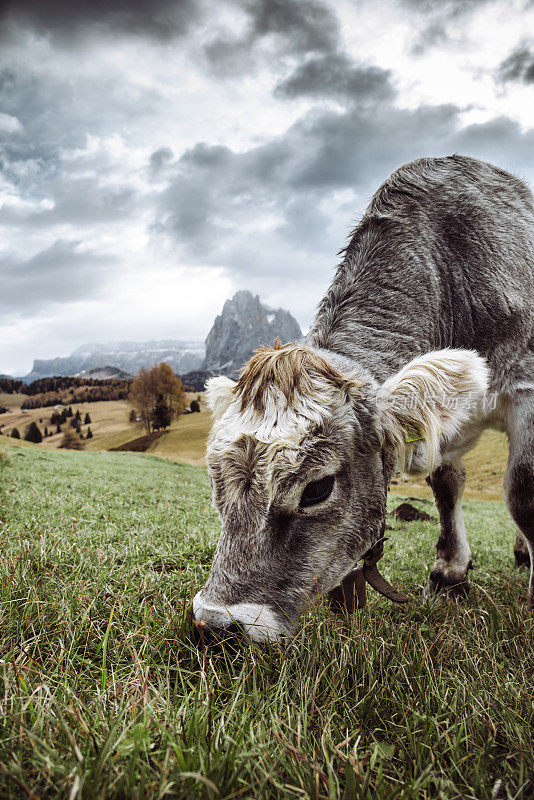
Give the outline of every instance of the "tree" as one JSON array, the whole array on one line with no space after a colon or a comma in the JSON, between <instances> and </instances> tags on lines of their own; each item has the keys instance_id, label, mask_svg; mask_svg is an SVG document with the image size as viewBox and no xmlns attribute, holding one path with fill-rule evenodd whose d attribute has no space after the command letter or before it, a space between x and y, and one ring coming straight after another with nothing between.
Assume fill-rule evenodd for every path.
<instances>
[{"instance_id":1,"label":"tree","mask_svg":"<svg viewBox=\"0 0 534 800\"><path fill-rule=\"evenodd\" d=\"M143 421L147 432L150 434L158 397L161 395L166 406L169 411L171 420L175 415L182 413L185 408L185 394L181 382L168 364L163 362L149 370L142 368L132 383L129 399Z\"/></svg>"},{"instance_id":2,"label":"tree","mask_svg":"<svg viewBox=\"0 0 534 800\"><path fill-rule=\"evenodd\" d=\"M171 411L163 395L159 393L152 415L152 421L153 429L157 431L161 429L165 429L170 425L171 419Z\"/></svg>"},{"instance_id":3,"label":"tree","mask_svg":"<svg viewBox=\"0 0 534 800\"><path fill-rule=\"evenodd\" d=\"M47 426L45 426L44 431L44 437L48 437L49 434Z\"/></svg>"},{"instance_id":4,"label":"tree","mask_svg":"<svg viewBox=\"0 0 534 800\"><path fill-rule=\"evenodd\" d=\"M34 420L33 420L29 425L26 431L24 438L27 441L35 443L41 443L43 439L41 432Z\"/></svg>"},{"instance_id":5,"label":"tree","mask_svg":"<svg viewBox=\"0 0 534 800\"><path fill-rule=\"evenodd\" d=\"M85 444L80 438L73 430L67 429L64 434L61 442L59 447L63 449L82 450L85 446Z\"/></svg>"},{"instance_id":6,"label":"tree","mask_svg":"<svg viewBox=\"0 0 534 800\"><path fill-rule=\"evenodd\" d=\"M151 416L157 397L154 369L149 371L143 367L138 373L131 386L129 398L145 425L146 432L150 434L151 426Z\"/></svg>"},{"instance_id":7,"label":"tree","mask_svg":"<svg viewBox=\"0 0 534 800\"><path fill-rule=\"evenodd\" d=\"M56 434L60 434L62 431L61 425L58 422L56 429Z\"/></svg>"},{"instance_id":8,"label":"tree","mask_svg":"<svg viewBox=\"0 0 534 800\"><path fill-rule=\"evenodd\" d=\"M186 401L185 394L181 380L177 376L169 365L162 361L156 368L156 380L158 392L162 394L171 413L171 418L182 413L185 409Z\"/></svg>"},{"instance_id":9,"label":"tree","mask_svg":"<svg viewBox=\"0 0 534 800\"><path fill-rule=\"evenodd\" d=\"M93 434L90 427L88 427L86 435L86 439L90 439L93 438Z\"/></svg>"},{"instance_id":10,"label":"tree","mask_svg":"<svg viewBox=\"0 0 534 800\"><path fill-rule=\"evenodd\" d=\"M198 401L199 400L192 400L190 404L190 408L191 412L195 413L199 413L200 411L200 405Z\"/></svg>"},{"instance_id":11,"label":"tree","mask_svg":"<svg viewBox=\"0 0 534 800\"><path fill-rule=\"evenodd\" d=\"M66 411L66 417L71 417L73 416L72 407L71 409L70 405Z\"/></svg>"},{"instance_id":12,"label":"tree","mask_svg":"<svg viewBox=\"0 0 534 800\"><path fill-rule=\"evenodd\" d=\"M84 421L84 425L88 425L91 424L91 420L92 421L89 413L87 412L85 415Z\"/></svg>"},{"instance_id":13,"label":"tree","mask_svg":"<svg viewBox=\"0 0 534 800\"><path fill-rule=\"evenodd\" d=\"M17 428L13 428L11 432L11 437L15 439L20 439L20 433L18 429Z\"/></svg>"},{"instance_id":14,"label":"tree","mask_svg":"<svg viewBox=\"0 0 534 800\"><path fill-rule=\"evenodd\" d=\"M137 421L136 413L134 409L131 409L129 416L129 419L130 423L133 423Z\"/></svg>"}]
</instances>

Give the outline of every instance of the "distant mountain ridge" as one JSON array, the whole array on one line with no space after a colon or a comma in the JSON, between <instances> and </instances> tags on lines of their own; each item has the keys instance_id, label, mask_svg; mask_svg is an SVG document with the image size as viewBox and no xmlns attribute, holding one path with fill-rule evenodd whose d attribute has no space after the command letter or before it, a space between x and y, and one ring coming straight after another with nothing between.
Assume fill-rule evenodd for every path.
<instances>
[{"instance_id":1,"label":"distant mountain ridge","mask_svg":"<svg viewBox=\"0 0 534 800\"><path fill-rule=\"evenodd\" d=\"M281 309L273 309L262 303L258 296L245 289L235 293L233 297L225 302L222 312L216 319L206 339L206 356L203 366L204 371L235 377L242 366L250 357L257 347L264 344L271 344L278 338L284 343L301 339L303 335L298 323L288 311Z\"/></svg>"},{"instance_id":2,"label":"distant mountain ridge","mask_svg":"<svg viewBox=\"0 0 534 800\"><path fill-rule=\"evenodd\" d=\"M164 360L179 374L186 373L201 367L205 352L203 342L191 340L154 340L146 342L125 341L102 343L91 343L77 347L70 356L51 359L35 359L31 372L22 379L28 383L43 377L60 376L71 376L94 369L114 367L134 375L143 367L149 367Z\"/></svg>"},{"instance_id":3,"label":"distant mountain ridge","mask_svg":"<svg viewBox=\"0 0 534 800\"><path fill-rule=\"evenodd\" d=\"M135 376L128 372L117 367L107 366L102 367L97 367L87 370L83 370L75 375L74 377L97 380L115 380L122 379L120 380L133 379Z\"/></svg>"},{"instance_id":4,"label":"distant mountain ridge","mask_svg":"<svg viewBox=\"0 0 534 800\"><path fill-rule=\"evenodd\" d=\"M143 366L147 368L163 361L169 364L177 374L182 376L185 382L197 391L201 390L207 377L220 374L234 377L259 345L271 344L278 338L284 343L301 339L303 335L298 323L288 310L273 309L261 302L259 297L246 290L240 290L224 303L221 314L217 316L204 344L197 340L153 340L145 342L129 341L115 341L104 343L91 342L78 347L69 356L50 359L35 359L31 373L19 379L28 384L41 378L75 376L102 379L106 378L135 376Z\"/></svg>"}]
</instances>

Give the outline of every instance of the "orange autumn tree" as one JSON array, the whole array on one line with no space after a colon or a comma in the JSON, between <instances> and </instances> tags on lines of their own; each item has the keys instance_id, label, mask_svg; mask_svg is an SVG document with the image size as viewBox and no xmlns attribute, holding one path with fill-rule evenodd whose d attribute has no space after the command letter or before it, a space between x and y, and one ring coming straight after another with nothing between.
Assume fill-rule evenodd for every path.
<instances>
[{"instance_id":1,"label":"orange autumn tree","mask_svg":"<svg viewBox=\"0 0 534 800\"><path fill-rule=\"evenodd\" d=\"M184 412L186 403L184 390L181 381L168 364L162 362L150 369L142 368L132 383L129 396L129 400L144 423L147 433L152 432L154 425L154 415L156 407L161 408L162 401L168 410L168 418L170 419Z\"/></svg>"}]
</instances>

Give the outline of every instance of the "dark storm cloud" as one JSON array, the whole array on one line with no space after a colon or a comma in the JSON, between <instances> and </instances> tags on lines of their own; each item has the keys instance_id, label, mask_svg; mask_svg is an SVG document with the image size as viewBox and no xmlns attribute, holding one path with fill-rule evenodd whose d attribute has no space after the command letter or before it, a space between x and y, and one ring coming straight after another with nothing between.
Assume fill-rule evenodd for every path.
<instances>
[{"instance_id":1,"label":"dark storm cloud","mask_svg":"<svg viewBox=\"0 0 534 800\"><path fill-rule=\"evenodd\" d=\"M152 37L165 40L185 33L201 13L202 5L198 0L74 0L0 0L0 29L5 37L11 35L18 29L29 29L58 38L66 38L87 35L88 31L95 30L99 33L120 33Z\"/></svg>"},{"instance_id":2,"label":"dark storm cloud","mask_svg":"<svg viewBox=\"0 0 534 800\"><path fill-rule=\"evenodd\" d=\"M104 73L92 77L77 75L74 80L69 74L33 72L31 66L21 67L2 66L0 61L0 109L20 121L21 130L0 141L0 157L3 161L2 169L6 171L11 162L38 161L42 170L54 169L60 152L66 149L85 147L88 134L103 137L123 129L126 120L133 118L138 125L145 120L149 124L166 103L156 90L125 82L123 78L116 76L112 77Z\"/></svg>"},{"instance_id":3,"label":"dark storm cloud","mask_svg":"<svg viewBox=\"0 0 534 800\"><path fill-rule=\"evenodd\" d=\"M534 149L534 128L523 131L518 123L504 115L482 124L474 124L457 132L454 138L454 144L457 151L476 156L485 160L492 161L500 166L513 172L533 186L534 182L534 166L532 160L532 153Z\"/></svg>"},{"instance_id":4,"label":"dark storm cloud","mask_svg":"<svg viewBox=\"0 0 534 800\"><path fill-rule=\"evenodd\" d=\"M0 260L0 272L2 276L2 290L0 294L0 306L7 315L15 309L18 316L27 316L49 307L52 304L89 299L105 282L106 273L114 262L114 258L80 251L80 242L74 241L57 240L54 244L26 260L21 260L15 256L7 256Z\"/></svg>"},{"instance_id":5,"label":"dark storm cloud","mask_svg":"<svg viewBox=\"0 0 534 800\"><path fill-rule=\"evenodd\" d=\"M276 85L275 93L280 99L300 97L354 102L382 100L393 95L390 72L375 66L355 62L344 50L341 38L339 21L329 5L319 0L236 0L235 7L245 14L246 23L242 33L225 32L217 36L204 46L204 53L214 74L235 77L252 72L258 57L258 49L267 42L277 55L282 72L286 63L290 65L289 73Z\"/></svg>"},{"instance_id":6,"label":"dark storm cloud","mask_svg":"<svg viewBox=\"0 0 534 800\"><path fill-rule=\"evenodd\" d=\"M364 100L372 100L377 101L392 97L394 92L391 82L391 72L375 66L357 64L345 54L341 52L323 55L313 56L299 65L290 76L280 82L276 88L276 95L290 97L305 96L318 98L327 97L353 102Z\"/></svg>"},{"instance_id":7,"label":"dark storm cloud","mask_svg":"<svg viewBox=\"0 0 534 800\"><path fill-rule=\"evenodd\" d=\"M329 6L319 0L249 0L242 5L250 18L252 38L259 38L274 34L290 41L292 51L300 53L319 52L328 52L337 46L339 34L339 21Z\"/></svg>"},{"instance_id":8,"label":"dark storm cloud","mask_svg":"<svg viewBox=\"0 0 534 800\"><path fill-rule=\"evenodd\" d=\"M284 222L275 228L275 236L289 243L290 247L294 247L296 241L300 244L301 249L319 252L323 251L325 246L324 239L331 222L328 215L321 211L318 206L317 197L304 195L297 197L286 204L284 211Z\"/></svg>"},{"instance_id":9,"label":"dark storm cloud","mask_svg":"<svg viewBox=\"0 0 534 800\"><path fill-rule=\"evenodd\" d=\"M0 224L16 226L20 229L46 228L52 225L73 225L77 231L97 224L106 224L132 215L139 197L139 189L133 185L134 176L122 175L118 179L110 180L111 175L120 175L121 167L113 153L107 151L105 143L98 139L93 140L95 144L87 148L87 134L94 131L73 128L69 131L68 121L61 125L64 98L42 118L38 107L25 114L17 108L17 119L23 118L22 130L0 140L0 169L4 180L10 183L24 203L4 203L0 209ZM61 133L55 138L55 129L60 127Z\"/></svg>"},{"instance_id":10,"label":"dark storm cloud","mask_svg":"<svg viewBox=\"0 0 534 800\"><path fill-rule=\"evenodd\" d=\"M424 106L414 110L400 109L386 103L370 112L354 106L343 112L312 112L292 126L285 134L240 154L224 147L199 144L187 152L174 167L169 185L161 196L156 228L174 238L181 253L191 259L255 276L268 269L270 276L288 274L295 278L313 269L302 256L307 253L332 255L344 242L331 238L359 214L381 182L399 165L420 156L445 155L460 152L489 160L532 178L531 154L534 143L534 131L522 132L518 124L507 118L500 118L487 123L460 129L460 109L453 105ZM343 189L353 192L358 198L350 209L343 209L344 220L334 219L321 208L321 203ZM277 218L268 232L264 222L271 214Z\"/></svg>"},{"instance_id":11,"label":"dark storm cloud","mask_svg":"<svg viewBox=\"0 0 534 800\"><path fill-rule=\"evenodd\" d=\"M367 195L399 164L422 153L440 149L440 143L450 135L457 119L457 110L452 105L403 112L389 105L372 115L356 107L341 113L312 112L293 125L285 134L243 153L236 153L227 148L199 144L187 152L177 163L169 186L161 196L157 227L174 238L181 253L190 258L254 275L267 268L266 260L271 259L270 274L290 272L295 278L300 269L306 269L305 262L298 265L294 258L296 252L330 253L331 257L344 242L332 240L328 230L331 220L320 207L322 201L334 192L347 189ZM263 220L273 214L279 220L268 235L264 232ZM343 228L357 209L353 208L337 226ZM273 258L274 252L285 253L285 258Z\"/></svg>"},{"instance_id":12,"label":"dark storm cloud","mask_svg":"<svg viewBox=\"0 0 534 800\"><path fill-rule=\"evenodd\" d=\"M62 173L46 184L47 201L52 206L30 210L23 208L10 208L6 206L0 209L0 224L22 224L28 228L46 228L55 224L70 224L80 229L90 227L96 224L108 224L131 216L137 196L135 191L127 185L115 187L100 186L98 176L75 176L71 178L68 174Z\"/></svg>"},{"instance_id":13,"label":"dark storm cloud","mask_svg":"<svg viewBox=\"0 0 534 800\"><path fill-rule=\"evenodd\" d=\"M397 109L389 103L372 111L348 107L343 111L312 111L299 120L282 135L243 153L236 153L226 147L199 144L184 154L178 163L178 176L186 176L199 186L213 182L213 187L236 199L246 194L246 204L265 193L278 194L281 200L294 191L352 188L361 190L369 179L380 174L385 164L397 157L401 159L411 151L436 146L450 135L457 122L459 109L454 105L424 106L414 110Z\"/></svg>"},{"instance_id":14,"label":"dark storm cloud","mask_svg":"<svg viewBox=\"0 0 534 800\"><path fill-rule=\"evenodd\" d=\"M254 63L256 48L266 41L274 43L279 54L300 57L307 54L321 54L334 53L338 49L340 36L337 16L327 4L317 0L229 0L230 5L244 15L246 21L243 33L237 35L230 31L221 32L205 45L204 52L208 63L214 74L237 75L251 69Z\"/></svg>"},{"instance_id":15,"label":"dark storm cloud","mask_svg":"<svg viewBox=\"0 0 534 800\"><path fill-rule=\"evenodd\" d=\"M512 53L501 63L497 71L497 76L503 83L510 82L521 82L526 84L530 84L534 83L534 45L523 43L514 49Z\"/></svg>"},{"instance_id":16,"label":"dark storm cloud","mask_svg":"<svg viewBox=\"0 0 534 800\"><path fill-rule=\"evenodd\" d=\"M58 70L48 74L31 73L29 67L0 68L0 108L8 117L11 129L0 136L0 171L3 177L27 203L3 206L0 212L0 222L33 228L57 224L72 224L77 229L100 223L105 224L132 214L139 195L138 189L132 187L136 176L124 174L119 157L106 149L106 137L122 132L126 120L134 119L136 125L150 124L161 110L162 100L156 91L125 83L106 74L72 78Z\"/></svg>"}]
</instances>

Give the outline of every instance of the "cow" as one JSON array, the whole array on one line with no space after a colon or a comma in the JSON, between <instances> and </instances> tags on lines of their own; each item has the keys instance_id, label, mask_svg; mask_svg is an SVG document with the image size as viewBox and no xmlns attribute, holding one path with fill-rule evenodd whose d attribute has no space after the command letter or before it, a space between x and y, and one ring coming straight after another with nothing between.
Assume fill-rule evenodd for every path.
<instances>
[{"instance_id":1,"label":"cow","mask_svg":"<svg viewBox=\"0 0 534 800\"><path fill-rule=\"evenodd\" d=\"M516 556L530 562L529 603L534 604L534 214L532 194L524 183L504 170L466 156L454 156L419 159L396 170L377 191L351 237L309 332L301 342L259 348L242 370L236 383L223 375L210 379L206 395L215 421L207 445L207 469L222 527L208 580L192 601L195 624L214 636L240 630L257 642L284 640L294 634L300 614L322 594L335 591L357 563L384 535L387 486L396 472L427 475L441 519L437 553L424 594L447 596L466 595L471 558L461 506L466 474L461 457L474 446L485 427L507 432L510 453L504 483L509 510L520 532Z\"/></svg>"}]
</instances>

